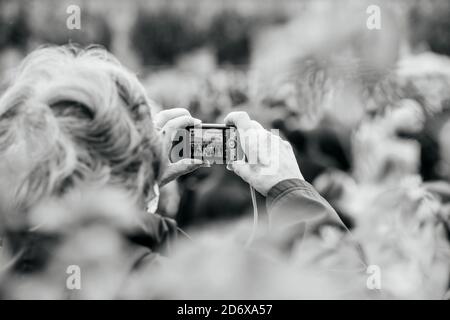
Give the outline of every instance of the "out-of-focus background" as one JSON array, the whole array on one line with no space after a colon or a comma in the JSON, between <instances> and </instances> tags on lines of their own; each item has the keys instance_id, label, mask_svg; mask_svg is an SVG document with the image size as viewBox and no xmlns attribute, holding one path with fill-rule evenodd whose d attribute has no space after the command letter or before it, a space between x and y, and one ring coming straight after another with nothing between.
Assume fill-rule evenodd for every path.
<instances>
[{"instance_id":1,"label":"out-of-focus background","mask_svg":"<svg viewBox=\"0 0 450 320\"><path fill-rule=\"evenodd\" d=\"M107 48L126 66L138 74L152 99L162 108L185 107L204 122L222 122L225 115L233 110L244 110L267 128L276 128L294 147L302 173L335 208L361 245L369 259L382 266L391 297L416 298L442 298L448 289L449 272L450 141L450 0L346 1L318 0L194 0L64 1L56 0L18 1L0 0L0 78L7 78L11 68L17 65L29 52L43 44L78 43L82 45L99 44ZM176 219L186 229L246 215L251 211L251 200L247 185L232 173L219 166L197 170L162 189L160 208L163 213ZM81 10L81 30L67 30L68 5L78 5ZM370 30L366 25L369 14L365 11L372 4L381 8L381 29ZM258 198L261 210L265 199Z\"/></svg>"}]
</instances>

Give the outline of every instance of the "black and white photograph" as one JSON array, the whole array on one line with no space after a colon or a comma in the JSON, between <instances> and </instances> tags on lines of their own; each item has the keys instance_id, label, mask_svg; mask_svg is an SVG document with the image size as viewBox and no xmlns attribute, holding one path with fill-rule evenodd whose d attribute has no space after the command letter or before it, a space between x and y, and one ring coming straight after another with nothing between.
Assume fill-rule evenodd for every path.
<instances>
[{"instance_id":1,"label":"black and white photograph","mask_svg":"<svg viewBox=\"0 0 450 320\"><path fill-rule=\"evenodd\" d=\"M180 319L229 318L273 318L283 310L277 301L322 300L450 300L450 0L0 0L0 301L21 300L146 300L154 309L162 299L172 301L163 314Z\"/></svg>"}]
</instances>

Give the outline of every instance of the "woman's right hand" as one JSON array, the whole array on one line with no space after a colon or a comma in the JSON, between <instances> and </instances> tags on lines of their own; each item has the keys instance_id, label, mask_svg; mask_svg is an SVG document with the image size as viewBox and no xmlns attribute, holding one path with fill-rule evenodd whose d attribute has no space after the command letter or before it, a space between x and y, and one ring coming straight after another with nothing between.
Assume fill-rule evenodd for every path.
<instances>
[{"instance_id":1,"label":"woman's right hand","mask_svg":"<svg viewBox=\"0 0 450 320\"><path fill-rule=\"evenodd\" d=\"M277 135L266 130L257 122L250 119L249 115L245 112L231 112L225 119L226 124L236 126L239 136L241 147L245 154L247 159L235 161L227 166L228 169L233 171L252 186L256 190L263 195L266 196L270 189L278 183L287 179L299 179L304 180L299 168L297 161L290 143L282 139Z\"/></svg>"}]
</instances>

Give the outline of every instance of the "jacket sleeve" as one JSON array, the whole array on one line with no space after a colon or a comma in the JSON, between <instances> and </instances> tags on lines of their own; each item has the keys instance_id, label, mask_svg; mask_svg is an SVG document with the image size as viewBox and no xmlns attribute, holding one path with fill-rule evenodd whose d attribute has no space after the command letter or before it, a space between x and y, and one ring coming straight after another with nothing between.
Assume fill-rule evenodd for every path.
<instances>
[{"instance_id":1,"label":"jacket sleeve","mask_svg":"<svg viewBox=\"0 0 450 320\"><path fill-rule=\"evenodd\" d=\"M266 200L266 204L269 216L271 230L282 230L288 228L295 228L300 232L304 232L308 230L314 230L319 226L325 224L332 224L341 227L345 226L335 211L331 206L308 182L298 179L289 179L280 182L271 189L268 194Z\"/></svg>"},{"instance_id":2,"label":"jacket sleeve","mask_svg":"<svg viewBox=\"0 0 450 320\"><path fill-rule=\"evenodd\" d=\"M345 232L349 232L347 228L331 206L308 182L298 179L288 179L280 182L269 191L266 201L268 211L270 227L270 233L273 244L276 244L280 249L290 251L297 240L302 239L307 235L317 235L319 228L325 225L331 225L337 227ZM359 265L367 263L363 248L351 237L344 243L351 253L348 263L355 263L355 265Z\"/></svg>"}]
</instances>

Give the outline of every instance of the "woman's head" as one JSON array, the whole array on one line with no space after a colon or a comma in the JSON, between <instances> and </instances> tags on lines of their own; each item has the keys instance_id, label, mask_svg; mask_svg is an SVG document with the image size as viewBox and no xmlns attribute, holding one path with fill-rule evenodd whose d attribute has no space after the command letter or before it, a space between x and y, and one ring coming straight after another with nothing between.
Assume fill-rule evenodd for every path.
<instances>
[{"instance_id":1,"label":"woman's head","mask_svg":"<svg viewBox=\"0 0 450 320\"><path fill-rule=\"evenodd\" d=\"M160 168L160 144L152 123L150 105L143 88L135 76L125 69L112 55L100 48L79 49L72 46L41 48L30 54L22 63L0 99L0 141L1 169L3 188L7 187L10 197L20 209L27 209L44 197L61 195L82 183L91 183L97 186L110 185L126 189L137 198L138 204L144 204L153 184L158 179Z\"/></svg>"}]
</instances>

